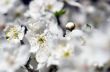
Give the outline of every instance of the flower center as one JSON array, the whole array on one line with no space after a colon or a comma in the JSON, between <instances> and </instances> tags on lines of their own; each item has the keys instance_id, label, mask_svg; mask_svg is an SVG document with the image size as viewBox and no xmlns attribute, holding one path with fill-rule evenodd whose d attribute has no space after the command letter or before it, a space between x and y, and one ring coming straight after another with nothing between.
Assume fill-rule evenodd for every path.
<instances>
[{"instance_id":1,"label":"flower center","mask_svg":"<svg viewBox=\"0 0 110 72\"><path fill-rule=\"evenodd\" d=\"M6 31L6 39L9 40L11 38L17 39L18 37L18 32L16 28L14 26L12 29L11 27L7 33Z\"/></svg>"},{"instance_id":2,"label":"flower center","mask_svg":"<svg viewBox=\"0 0 110 72\"><path fill-rule=\"evenodd\" d=\"M46 40L45 36L43 35L39 35L37 38L37 43L41 46L43 46L45 44Z\"/></svg>"},{"instance_id":3,"label":"flower center","mask_svg":"<svg viewBox=\"0 0 110 72\"><path fill-rule=\"evenodd\" d=\"M20 12L16 12L15 17L17 18L21 16L21 13Z\"/></svg>"},{"instance_id":4,"label":"flower center","mask_svg":"<svg viewBox=\"0 0 110 72\"><path fill-rule=\"evenodd\" d=\"M67 58L71 56L71 52L69 51L64 51L63 56L65 58Z\"/></svg>"},{"instance_id":5,"label":"flower center","mask_svg":"<svg viewBox=\"0 0 110 72\"><path fill-rule=\"evenodd\" d=\"M47 7L48 10L50 10L54 7L50 4L48 4Z\"/></svg>"}]
</instances>

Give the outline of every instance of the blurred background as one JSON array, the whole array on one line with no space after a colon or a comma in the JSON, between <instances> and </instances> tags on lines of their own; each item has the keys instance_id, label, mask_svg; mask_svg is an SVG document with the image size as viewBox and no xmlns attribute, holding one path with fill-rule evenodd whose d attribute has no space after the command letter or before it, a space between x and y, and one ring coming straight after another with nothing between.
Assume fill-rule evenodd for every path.
<instances>
[{"instance_id":1,"label":"blurred background","mask_svg":"<svg viewBox=\"0 0 110 72\"><path fill-rule=\"evenodd\" d=\"M57 0L60 1L64 2L64 7L62 8L65 12L65 13L59 16L56 16L56 20L58 21L58 25L62 27L64 32L66 30L65 25L69 22L75 22L73 23L77 24L78 28L82 28L80 29L85 30L85 26L83 27L81 27L85 24L90 24L87 26L93 27L100 30L104 32L107 29L105 28L110 28L110 0ZM11 10L7 11L3 10L1 6L0 9L0 24L4 24L8 22L12 22L17 20L18 18L21 19L20 23L22 23L26 20L24 18L24 14L27 18L27 19L31 17L28 15L27 14L27 10L31 10L29 8L30 3L34 0L18 0L18 1L15 6ZM109 61L102 67L96 67L96 72L110 72L110 61ZM53 72L57 71L55 69L55 65L54 67L50 67L50 71L48 72ZM4 27L5 26L0 25L0 31L2 31ZM18 72L23 72L22 68L17 71ZM31 60L31 62L34 66L34 60ZM22 20L23 18L24 20Z\"/></svg>"}]
</instances>

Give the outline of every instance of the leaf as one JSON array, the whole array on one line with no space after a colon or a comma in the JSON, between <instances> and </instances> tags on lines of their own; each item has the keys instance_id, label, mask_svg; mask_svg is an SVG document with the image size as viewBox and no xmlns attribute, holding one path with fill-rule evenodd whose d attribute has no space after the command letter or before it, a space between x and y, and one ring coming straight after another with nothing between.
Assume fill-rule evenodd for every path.
<instances>
[{"instance_id":1,"label":"leaf","mask_svg":"<svg viewBox=\"0 0 110 72\"><path fill-rule=\"evenodd\" d=\"M65 10L61 10L54 13L55 16L63 16L61 15L65 14L66 11Z\"/></svg>"}]
</instances>

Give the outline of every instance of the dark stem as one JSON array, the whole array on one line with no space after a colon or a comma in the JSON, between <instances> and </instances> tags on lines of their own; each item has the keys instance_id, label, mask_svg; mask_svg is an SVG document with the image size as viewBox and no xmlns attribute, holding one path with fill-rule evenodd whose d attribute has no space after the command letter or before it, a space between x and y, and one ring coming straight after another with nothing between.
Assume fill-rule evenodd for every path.
<instances>
[{"instance_id":1,"label":"dark stem","mask_svg":"<svg viewBox=\"0 0 110 72\"><path fill-rule=\"evenodd\" d=\"M62 30L63 31L63 35L65 38L66 32L65 28L61 25L60 18L60 16L56 16L56 21L57 19L58 24Z\"/></svg>"},{"instance_id":2,"label":"dark stem","mask_svg":"<svg viewBox=\"0 0 110 72\"><path fill-rule=\"evenodd\" d=\"M29 72L40 72L37 70L35 70L30 67L31 57L30 57L25 66L28 71Z\"/></svg>"}]
</instances>

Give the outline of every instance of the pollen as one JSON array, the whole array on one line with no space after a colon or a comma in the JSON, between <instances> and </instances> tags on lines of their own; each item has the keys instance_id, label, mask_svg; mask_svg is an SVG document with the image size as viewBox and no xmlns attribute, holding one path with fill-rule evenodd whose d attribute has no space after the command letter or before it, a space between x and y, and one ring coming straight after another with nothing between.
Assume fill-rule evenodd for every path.
<instances>
[{"instance_id":1,"label":"pollen","mask_svg":"<svg viewBox=\"0 0 110 72\"><path fill-rule=\"evenodd\" d=\"M71 56L71 51L64 51L63 56L65 58L67 58Z\"/></svg>"},{"instance_id":2,"label":"pollen","mask_svg":"<svg viewBox=\"0 0 110 72\"><path fill-rule=\"evenodd\" d=\"M50 10L54 7L50 4L48 4L47 7L48 10Z\"/></svg>"},{"instance_id":3,"label":"pollen","mask_svg":"<svg viewBox=\"0 0 110 72\"><path fill-rule=\"evenodd\" d=\"M10 28L6 33L6 39L9 40L11 38L17 39L18 37L18 32L16 28L14 27L12 28Z\"/></svg>"},{"instance_id":4,"label":"pollen","mask_svg":"<svg viewBox=\"0 0 110 72\"><path fill-rule=\"evenodd\" d=\"M39 35L37 38L37 43L41 46L43 46L45 44L46 40L45 36L43 35Z\"/></svg>"}]
</instances>

